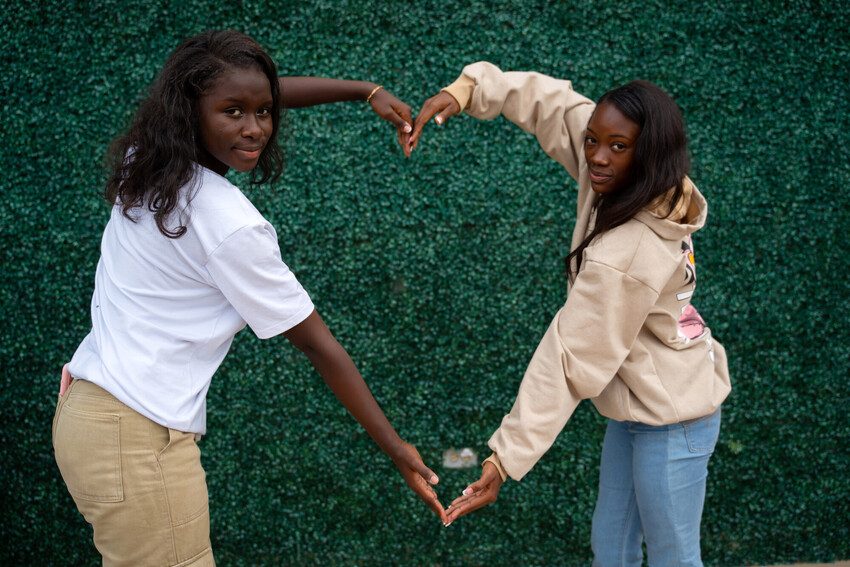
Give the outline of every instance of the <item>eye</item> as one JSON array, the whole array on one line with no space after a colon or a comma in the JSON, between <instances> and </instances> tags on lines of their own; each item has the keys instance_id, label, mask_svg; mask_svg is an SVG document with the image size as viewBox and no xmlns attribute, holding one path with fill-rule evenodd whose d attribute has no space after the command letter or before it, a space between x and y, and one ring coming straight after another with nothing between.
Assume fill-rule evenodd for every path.
<instances>
[{"instance_id":1,"label":"eye","mask_svg":"<svg viewBox=\"0 0 850 567\"><path fill-rule=\"evenodd\" d=\"M267 108L263 108L263 109L258 110L257 115L261 117L266 117L270 116L271 112L271 109Z\"/></svg>"},{"instance_id":2,"label":"eye","mask_svg":"<svg viewBox=\"0 0 850 567\"><path fill-rule=\"evenodd\" d=\"M585 145L592 145L596 143L596 139L591 136L587 135L585 137L584 143L585 141Z\"/></svg>"},{"instance_id":3,"label":"eye","mask_svg":"<svg viewBox=\"0 0 850 567\"><path fill-rule=\"evenodd\" d=\"M233 107L234 108L229 108L224 111L226 115L236 118L240 118L243 114L241 109Z\"/></svg>"},{"instance_id":4,"label":"eye","mask_svg":"<svg viewBox=\"0 0 850 567\"><path fill-rule=\"evenodd\" d=\"M617 152L621 152L626 150L626 145L620 142L614 142L616 143L612 144L612 149Z\"/></svg>"}]
</instances>

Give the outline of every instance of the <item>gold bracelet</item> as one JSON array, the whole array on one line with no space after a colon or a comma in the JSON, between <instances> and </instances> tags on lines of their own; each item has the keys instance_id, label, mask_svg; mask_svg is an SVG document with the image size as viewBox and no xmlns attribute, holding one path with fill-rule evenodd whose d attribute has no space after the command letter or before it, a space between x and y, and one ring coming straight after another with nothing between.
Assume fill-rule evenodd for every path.
<instances>
[{"instance_id":1,"label":"gold bracelet","mask_svg":"<svg viewBox=\"0 0 850 567\"><path fill-rule=\"evenodd\" d=\"M384 87L382 85L378 85L373 89L367 97L366 100L367 103L371 103L371 100L378 91Z\"/></svg>"}]
</instances>

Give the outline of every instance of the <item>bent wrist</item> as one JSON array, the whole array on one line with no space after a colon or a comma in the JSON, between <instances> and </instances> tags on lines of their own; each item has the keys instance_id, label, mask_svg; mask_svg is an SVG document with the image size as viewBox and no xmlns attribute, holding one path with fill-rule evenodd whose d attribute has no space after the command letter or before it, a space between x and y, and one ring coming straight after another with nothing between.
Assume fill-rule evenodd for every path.
<instances>
[{"instance_id":1,"label":"bent wrist","mask_svg":"<svg viewBox=\"0 0 850 567\"><path fill-rule=\"evenodd\" d=\"M489 462L497 471L502 483L506 482L508 475L501 463L500 459L496 453L492 453L488 458L483 461L482 466L483 468Z\"/></svg>"},{"instance_id":2,"label":"bent wrist","mask_svg":"<svg viewBox=\"0 0 850 567\"><path fill-rule=\"evenodd\" d=\"M446 92L454 98L459 107L459 113L462 113L469 105L475 85L474 80L462 74L457 80L450 85L441 89L441 92Z\"/></svg>"}]
</instances>

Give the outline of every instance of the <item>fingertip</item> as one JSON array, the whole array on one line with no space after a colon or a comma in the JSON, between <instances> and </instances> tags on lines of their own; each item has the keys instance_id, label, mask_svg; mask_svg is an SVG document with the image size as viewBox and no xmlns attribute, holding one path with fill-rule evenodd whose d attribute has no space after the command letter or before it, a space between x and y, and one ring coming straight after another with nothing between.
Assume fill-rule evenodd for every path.
<instances>
[{"instance_id":1,"label":"fingertip","mask_svg":"<svg viewBox=\"0 0 850 567\"><path fill-rule=\"evenodd\" d=\"M439 115L436 118L435 116L435 121L438 125L442 125L444 121L443 117Z\"/></svg>"},{"instance_id":2,"label":"fingertip","mask_svg":"<svg viewBox=\"0 0 850 567\"><path fill-rule=\"evenodd\" d=\"M433 485L435 485L439 483L439 479L437 475L433 474L432 474L429 480L429 482Z\"/></svg>"},{"instance_id":3,"label":"fingertip","mask_svg":"<svg viewBox=\"0 0 850 567\"><path fill-rule=\"evenodd\" d=\"M408 134L412 132L412 127L409 123L405 122L404 124L403 131Z\"/></svg>"},{"instance_id":4,"label":"fingertip","mask_svg":"<svg viewBox=\"0 0 850 567\"><path fill-rule=\"evenodd\" d=\"M466 496L473 493L475 491L470 487L466 487L462 492L463 495Z\"/></svg>"}]
</instances>

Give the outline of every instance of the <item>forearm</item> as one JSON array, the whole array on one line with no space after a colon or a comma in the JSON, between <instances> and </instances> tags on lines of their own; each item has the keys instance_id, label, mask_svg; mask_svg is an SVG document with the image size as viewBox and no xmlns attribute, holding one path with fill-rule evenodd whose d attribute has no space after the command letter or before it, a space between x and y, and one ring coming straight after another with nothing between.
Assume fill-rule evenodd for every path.
<instances>
[{"instance_id":1,"label":"forearm","mask_svg":"<svg viewBox=\"0 0 850 567\"><path fill-rule=\"evenodd\" d=\"M370 390L348 354L341 345L334 341L332 345L328 345L322 352L305 352L316 370L350 414L361 424L370 436L383 451L391 456L400 449L402 441L374 398Z\"/></svg>"},{"instance_id":2,"label":"forearm","mask_svg":"<svg viewBox=\"0 0 850 567\"><path fill-rule=\"evenodd\" d=\"M515 480L522 479L549 449L583 397L575 389L565 374L563 362L564 351L558 332L558 316L556 316L539 343L524 375L511 411L503 419L500 426L488 441L488 445L498 457L502 470Z\"/></svg>"},{"instance_id":3,"label":"forearm","mask_svg":"<svg viewBox=\"0 0 850 567\"><path fill-rule=\"evenodd\" d=\"M579 163L582 159L584 131L595 106L592 101L574 91L570 82L531 72L504 72L496 66L486 62L478 62L465 67L461 75L454 83L443 89L454 97L467 114L479 119L488 120L501 115L526 131L534 135L545 152L564 166L574 178L578 177Z\"/></svg>"},{"instance_id":4,"label":"forearm","mask_svg":"<svg viewBox=\"0 0 850 567\"><path fill-rule=\"evenodd\" d=\"M282 77L279 79L281 94L282 106L286 108L297 108L336 102L360 100L365 101L377 84L366 81L345 80L316 77Z\"/></svg>"}]
</instances>

